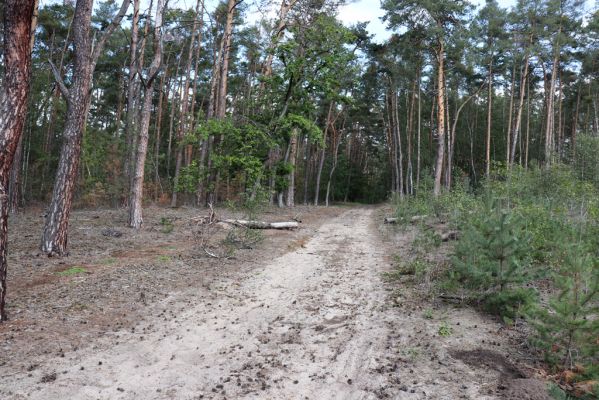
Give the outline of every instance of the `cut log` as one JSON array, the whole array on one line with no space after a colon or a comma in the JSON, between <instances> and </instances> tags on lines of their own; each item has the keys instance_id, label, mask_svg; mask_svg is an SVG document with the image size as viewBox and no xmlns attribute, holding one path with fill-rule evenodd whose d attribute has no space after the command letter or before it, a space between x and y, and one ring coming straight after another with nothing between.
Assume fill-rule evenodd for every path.
<instances>
[{"instance_id":1,"label":"cut log","mask_svg":"<svg viewBox=\"0 0 599 400\"><path fill-rule=\"evenodd\" d=\"M387 217L383 220L385 224L396 224L403 220L402 219L394 217ZM429 215L418 215L410 218L410 223L416 223L424 220L429 217L427 216Z\"/></svg>"},{"instance_id":2,"label":"cut log","mask_svg":"<svg viewBox=\"0 0 599 400\"><path fill-rule=\"evenodd\" d=\"M290 229L295 229L299 227L299 223L295 221L277 222L251 221L253 220L237 220L228 219L220 221L222 222L234 225L246 227L252 229L283 229L281 230Z\"/></svg>"}]
</instances>

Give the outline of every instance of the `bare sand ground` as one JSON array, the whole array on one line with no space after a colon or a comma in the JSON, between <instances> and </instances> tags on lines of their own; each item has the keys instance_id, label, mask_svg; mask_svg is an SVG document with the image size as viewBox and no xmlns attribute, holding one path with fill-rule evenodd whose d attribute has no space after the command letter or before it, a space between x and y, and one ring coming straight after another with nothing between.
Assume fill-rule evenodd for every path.
<instances>
[{"instance_id":1,"label":"bare sand ground","mask_svg":"<svg viewBox=\"0 0 599 400\"><path fill-rule=\"evenodd\" d=\"M183 293L160 300L147 310L142 323L125 329L115 329L91 340L86 346L28 360L34 368L11 368L11 362L0 367L0 397L4 399L383 399L544 399L544 383L526 377L510 360L511 349L499 323L470 309L447 305L437 306L425 316L422 311L430 306L407 290L398 292L383 281L383 275L393 264L392 255L408 249L409 233L397 235L393 241L382 239L376 208L355 207L329 218L304 240L299 241L286 253L261 262L253 268L213 279L200 290L189 287ZM450 335L441 337L438 333L440 325L449 326Z\"/></svg>"}]
</instances>

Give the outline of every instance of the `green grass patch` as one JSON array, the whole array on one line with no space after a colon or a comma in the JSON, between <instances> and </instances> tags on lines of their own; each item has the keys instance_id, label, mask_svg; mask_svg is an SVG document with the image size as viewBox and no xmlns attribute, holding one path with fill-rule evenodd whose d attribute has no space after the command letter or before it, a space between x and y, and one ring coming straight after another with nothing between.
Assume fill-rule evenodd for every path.
<instances>
[{"instance_id":1,"label":"green grass patch","mask_svg":"<svg viewBox=\"0 0 599 400\"><path fill-rule=\"evenodd\" d=\"M74 266L66 270L55 273L60 276L71 276L85 273L89 272L84 267L80 266Z\"/></svg>"}]
</instances>

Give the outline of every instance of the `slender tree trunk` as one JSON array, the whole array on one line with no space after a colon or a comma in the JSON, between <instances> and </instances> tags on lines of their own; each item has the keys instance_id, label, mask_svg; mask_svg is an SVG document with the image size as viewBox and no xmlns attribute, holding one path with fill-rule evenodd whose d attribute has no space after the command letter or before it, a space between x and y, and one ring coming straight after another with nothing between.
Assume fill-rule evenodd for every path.
<instances>
[{"instance_id":1,"label":"slender tree trunk","mask_svg":"<svg viewBox=\"0 0 599 400\"><path fill-rule=\"evenodd\" d=\"M133 182L131 188L131 198L129 202L129 227L136 229L141 228L143 221L142 208L144 175L149 136L149 131L153 94L154 81L160 70L162 59L162 22L164 10L164 0L157 0L155 19L154 42L154 57L144 83L144 100L141 118L141 122L136 162Z\"/></svg>"},{"instance_id":2,"label":"slender tree trunk","mask_svg":"<svg viewBox=\"0 0 599 400\"><path fill-rule=\"evenodd\" d=\"M289 159L288 161L291 168L288 178L287 205L289 207L294 207L295 203L295 186L296 164L296 160L298 140L298 131L295 127L292 131L290 140L289 149Z\"/></svg>"},{"instance_id":3,"label":"slender tree trunk","mask_svg":"<svg viewBox=\"0 0 599 400\"><path fill-rule=\"evenodd\" d=\"M490 174L491 156L491 139L492 117L492 109L493 87L493 62L492 57L489 66L488 88L487 105L487 126L485 146L486 150L485 174L488 179Z\"/></svg>"},{"instance_id":4,"label":"slender tree trunk","mask_svg":"<svg viewBox=\"0 0 599 400\"><path fill-rule=\"evenodd\" d=\"M417 162L416 181L416 185L417 191L420 186L421 164L421 122L422 118L421 107L421 68L419 65L418 70L418 92L417 123Z\"/></svg>"},{"instance_id":5,"label":"slender tree trunk","mask_svg":"<svg viewBox=\"0 0 599 400\"><path fill-rule=\"evenodd\" d=\"M341 141L341 139L338 134L333 127L333 146L334 150L333 151L333 155L332 166L329 174L329 178L327 184L327 189L325 199L325 206L328 207L329 205L329 201L331 189L332 180L337 166L338 160L338 152Z\"/></svg>"},{"instance_id":6,"label":"slender tree trunk","mask_svg":"<svg viewBox=\"0 0 599 400\"><path fill-rule=\"evenodd\" d=\"M523 72L521 77L519 99L517 109L516 117L513 134L512 146L510 156L509 165L511 166L514 162L515 158L516 144L518 142L520 127L521 127L522 111L524 107L524 96L527 83L529 64L529 58L527 54L524 60Z\"/></svg>"},{"instance_id":7,"label":"slender tree trunk","mask_svg":"<svg viewBox=\"0 0 599 400\"><path fill-rule=\"evenodd\" d=\"M479 92L484 88L484 82L475 92L467 97L461 104L458 108L451 127L450 129L451 135L451 144L449 148L448 161L447 185L447 189L451 189L452 181L452 176L453 162L455 150L455 145L457 133L457 126L459 119L460 115L464 108L473 98L477 96Z\"/></svg>"},{"instance_id":8,"label":"slender tree trunk","mask_svg":"<svg viewBox=\"0 0 599 400\"><path fill-rule=\"evenodd\" d=\"M198 77L201 63L200 56L202 44L202 36L204 25L204 19L203 21L205 7L204 0L200 0L201 4L201 8L199 18L199 24L197 32L197 44L194 57L195 59L194 74L192 94L190 115L191 119L190 126L192 131L195 131L196 123L197 119L195 113L196 100L197 90Z\"/></svg>"},{"instance_id":9,"label":"slender tree trunk","mask_svg":"<svg viewBox=\"0 0 599 400\"><path fill-rule=\"evenodd\" d=\"M167 174L170 178L172 149L174 128L175 111L177 110L176 104L179 97L180 90L176 90L182 86L178 83L176 77L179 76L180 65L182 54L181 54L176 58L178 59L172 86L173 98L172 96L171 109L169 119L169 134L168 139L166 161L166 166ZM175 184L173 188L173 194L175 191ZM176 174L177 178L179 176Z\"/></svg>"},{"instance_id":10,"label":"slender tree trunk","mask_svg":"<svg viewBox=\"0 0 599 400\"><path fill-rule=\"evenodd\" d=\"M546 97L546 110L545 143L545 160L546 166L550 166L553 162L554 148L554 99L557 75L560 55L559 48L559 39L557 40L554 47L554 53L553 62L549 86L549 90ZM559 37L561 33L562 28L560 23L557 36Z\"/></svg>"},{"instance_id":11,"label":"slender tree trunk","mask_svg":"<svg viewBox=\"0 0 599 400\"><path fill-rule=\"evenodd\" d=\"M439 48L437 52L437 94L436 98L437 106L437 151L435 165L435 170L433 194L437 198L441 192L441 181L443 169L445 145L445 104L444 63L444 44L442 40L439 43Z\"/></svg>"},{"instance_id":12,"label":"slender tree trunk","mask_svg":"<svg viewBox=\"0 0 599 400\"><path fill-rule=\"evenodd\" d=\"M139 78L138 80L139 64L138 51L137 51L139 36L139 26L140 0L133 0L133 12L131 30L131 40L129 57L130 61L128 76L127 95L126 139L126 147L124 165L124 174L126 178L126 182L129 183L133 172L134 150L135 139L137 136L137 126L136 121L137 113L137 109L136 105L139 91Z\"/></svg>"},{"instance_id":13,"label":"slender tree trunk","mask_svg":"<svg viewBox=\"0 0 599 400\"><path fill-rule=\"evenodd\" d=\"M235 8L242 0L228 0L226 25L222 40L224 41L223 51L218 92L218 98L216 106L216 117L220 119L224 118L226 113L226 106L229 64L230 52L233 28L233 20Z\"/></svg>"},{"instance_id":14,"label":"slender tree trunk","mask_svg":"<svg viewBox=\"0 0 599 400\"><path fill-rule=\"evenodd\" d=\"M571 132L572 144L572 156L574 160L576 156L577 133L579 114L580 105L581 97L582 85L583 84L579 83L577 92L577 96L575 110L573 117L572 124Z\"/></svg>"},{"instance_id":15,"label":"slender tree trunk","mask_svg":"<svg viewBox=\"0 0 599 400\"><path fill-rule=\"evenodd\" d=\"M319 199L320 187L322 172L324 164L326 153L326 144L329 126L331 121L332 116L332 112L334 104L335 103L331 102L329 108L325 124L325 127L323 135L323 142L324 144L322 149L320 149L319 154L320 155L316 179L316 183L314 199L314 205L318 207Z\"/></svg>"},{"instance_id":16,"label":"slender tree trunk","mask_svg":"<svg viewBox=\"0 0 599 400\"><path fill-rule=\"evenodd\" d=\"M32 21L36 2L32 0L5 0L3 12L4 37L3 50L4 73L0 95L0 322L7 320L7 314L5 309L7 266L8 216L9 211L8 196L9 178L15 152L21 138L25 122L30 79L31 59L30 45L32 34Z\"/></svg>"},{"instance_id":17,"label":"slender tree trunk","mask_svg":"<svg viewBox=\"0 0 599 400\"><path fill-rule=\"evenodd\" d=\"M164 104L168 102L168 87L166 94L167 102L164 101L165 93L165 81L167 77L170 54L166 61L166 66L163 74L160 80L159 89L159 97L157 109L157 115L155 125L154 159L154 200L157 201L159 197L160 177L159 169L160 165L159 161L162 125L163 114L164 110Z\"/></svg>"},{"instance_id":18,"label":"slender tree trunk","mask_svg":"<svg viewBox=\"0 0 599 400\"><path fill-rule=\"evenodd\" d=\"M308 206L308 189L310 177L311 168L312 152L312 147L308 137L306 137L304 142L304 171L303 194L303 204Z\"/></svg>"},{"instance_id":19,"label":"slender tree trunk","mask_svg":"<svg viewBox=\"0 0 599 400\"><path fill-rule=\"evenodd\" d=\"M508 115L508 122L506 136L506 166L509 167L511 158L511 143L513 124L513 113L514 101L515 83L516 67L516 63L514 59L512 70L511 82L510 91L510 99Z\"/></svg>"},{"instance_id":20,"label":"slender tree trunk","mask_svg":"<svg viewBox=\"0 0 599 400\"><path fill-rule=\"evenodd\" d=\"M393 107L392 111L395 119L394 128L395 142L397 158L397 189L401 199L404 195L404 186L403 155L403 151L400 130L400 126L398 100L398 94L394 92L393 97Z\"/></svg>"},{"instance_id":21,"label":"slender tree trunk","mask_svg":"<svg viewBox=\"0 0 599 400\"><path fill-rule=\"evenodd\" d=\"M527 83L527 115L526 130L525 153L524 163L525 169L528 169L529 152L530 136L530 105L531 101L530 90L530 79Z\"/></svg>"},{"instance_id":22,"label":"slender tree trunk","mask_svg":"<svg viewBox=\"0 0 599 400\"><path fill-rule=\"evenodd\" d=\"M185 71L185 80L184 84L181 104L180 117L181 121L178 127L177 138L179 142L185 135L189 133L190 119L188 114L189 104L189 92L191 84L191 74L194 51L194 47L196 36L198 29L198 18L201 17L200 12L201 0L197 0L196 5L192 28L186 64ZM195 82L197 79L193 78Z\"/></svg>"}]
</instances>

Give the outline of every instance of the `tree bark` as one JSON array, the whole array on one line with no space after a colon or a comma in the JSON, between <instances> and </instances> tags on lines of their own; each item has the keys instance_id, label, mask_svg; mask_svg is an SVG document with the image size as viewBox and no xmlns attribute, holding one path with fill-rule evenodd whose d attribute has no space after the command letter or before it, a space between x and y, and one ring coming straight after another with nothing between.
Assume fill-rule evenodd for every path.
<instances>
[{"instance_id":1,"label":"tree bark","mask_svg":"<svg viewBox=\"0 0 599 400\"><path fill-rule=\"evenodd\" d=\"M93 0L77 0L73 22L73 39L75 50L72 86L67 88L57 69L51 64L55 79L63 95L67 101L67 113L63 135L64 139L54 186L52 200L47 213L41 241L41 251L50 256L56 255L61 256L67 254L67 241L68 225L80 159L81 145L85 127L86 115L90 99L90 91L93 69L108 37L119 24L127 9L130 1L124 0L120 10L93 49L90 35Z\"/></svg>"},{"instance_id":2,"label":"tree bark","mask_svg":"<svg viewBox=\"0 0 599 400\"><path fill-rule=\"evenodd\" d=\"M157 0L154 31L154 57L148 72L145 82L143 82L144 92L144 100L142 112L138 148L134 176L131 188L131 197L129 203L129 227L136 229L141 228L143 221L142 209L145 162L147 153L152 102L153 96L153 84L158 73L159 73L162 61L162 21L164 10L164 0Z\"/></svg>"},{"instance_id":3,"label":"tree bark","mask_svg":"<svg viewBox=\"0 0 599 400\"><path fill-rule=\"evenodd\" d=\"M331 102L329 108L326 119L324 132L323 135L323 148L319 152L319 161L316 179L316 183L314 199L314 205L318 207L319 200L320 186L323 168L325 159L326 151L326 143L329 126L331 119L334 104L335 103Z\"/></svg>"},{"instance_id":4,"label":"tree bark","mask_svg":"<svg viewBox=\"0 0 599 400\"><path fill-rule=\"evenodd\" d=\"M486 152L485 174L488 179L490 175L491 155L491 138L492 116L492 108L493 86L493 63L492 58L489 64L488 92L487 101L487 126L485 146Z\"/></svg>"},{"instance_id":5,"label":"tree bark","mask_svg":"<svg viewBox=\"0 0 599 400\"><path fill-rule=\"evenodd\" d=\"M287 205L289 207L294 207L295 203L295 184L296 162L298 135L298 131L295 127L292 131L289 146L290 146L289 159L288 161L291 166L291 170L288 177Z\"/></svg>"},{"instance_id":6,"label":"tree bark","mask_svg":"<svg viewBox=\"0 0 599 400\"><path fill-rule=\"evenodd\" d=\"M252 229L295 229L299 227L299 223L295 221L281 222L270 222L247 220L238 220L227 219L220 222L222 222L234 225L241 226Z\"/></svg>"},{"instance_id":7,"label":"tree bark","mask_svg":"<svg viewBox=\"0 0 599 400\"><path fill-rule=\"evenodd\" d=\"M329 199L331 188L332 180L337 166L338 160L338 152L341 141L340 135L336 132L334 127L332 127L333 133L333 152L332 156L333 160L331 169L329 173L329 178L327 184L327 189L325 197L325 206L328 207L329 205Z\"/></svg>"},{"instance_id":8,"label":"tree bark","mask_svg":"<svg viewBox=\"0 0 599 400\"><path fill-rule=\"evenodd\" d=\"M8 189L10 173L16 149L22 136L25 122L31 70L31 56L30 45L32 34L32 22L35 0L5 0L3 12L4 36L3 49L4 73L0 95L0 322L7 320L7 314L5 308L6 293L8 224L9 204Z\"/></svg>"},{"instance_id":9,"label":"tree bark","mask_svg":"<svg viewBox=\"0 0 599 400\"><path fill-rule=\"evenodd\" d=\"M513 113L515 84L516 66L516 62L514 59L513 63L510 92L510 98L508 116L508 122L506 136L506 166L509 167L511 158L511 143L513 124Z\"/></svg>"},{"instance_id":10,"label":"tree bark","mask_svg":"<svg viewBox=\"0 0 599 400\"><path fill-rule=\"evenodd\" d=\"M529 58L528 53L524 60L524 68L522 74L520 85L520 89L518 105L513 133L513 137L509 163L510 167L514 162L515 158L516 144L518 142L519 132L521 128L522 111L524 107L524 96L528 77L529 63Z\"/></svg>"},{"instance_id":11,"label":"tree bark","mask_svg":"<svg viewBox=\"0 0 599 400\"><path fill-rule=\"evenodd\" d=\"M138 92L139 84L137 77L139 67L138 66L139 61L137 51L139 32L139 24L140 0L133 0L133 12L131 30L131 36L130 53L129 57L130 61L128 76L127 95L126 139L125 165L124 174L126 178L126 182L129 183L133 168L133 156L135 139L137 135L136 117L137 115L136 101Z\"/></svg>"},{"instance_id":12,"label":"tree bark","mask_svg":"<svg viewBox=\"0 0 599 400\"><path fill-rule=\"evenodd\" d=\"M437 106L437 151L435 165L435 171L433 193L434 197L439 197L441 190L441 180L444 161L445 141L445 104L444 63L444 44L442 40L440 40L437 52L437 94L436 98Z\"/></svg>"}]
</instances>

